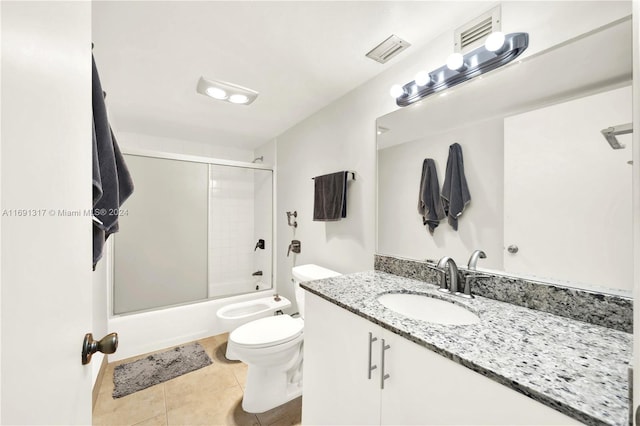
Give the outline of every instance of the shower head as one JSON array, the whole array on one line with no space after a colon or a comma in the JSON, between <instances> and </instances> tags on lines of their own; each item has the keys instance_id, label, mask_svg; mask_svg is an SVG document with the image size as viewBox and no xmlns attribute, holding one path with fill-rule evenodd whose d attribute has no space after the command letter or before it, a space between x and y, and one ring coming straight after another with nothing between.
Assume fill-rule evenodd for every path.
<instances>
[{"instance_id":1,"label":"shower head","mask_svg":"<svg viewBox=\"0 0 640 426\"><path fill-rule=\"evenodd\" d=\"M263 162L263 156L262 156L255 158L252 162L252 163L256 163L258 161Z\"/></svg>"},{"instance_id":2,"label":"shower head","mask_svg":"<svg viewBox=\"0 0 640 426\"><path fill-rule=\"evenodd\" d=\"M613 149L621 149L625 148L625 145L621 144L615 136L620 135L632 133L633 130L632 123L627 124L619 125L611 127L601 130L601 132L607 141Z\"/></svg>"}]
</instances>

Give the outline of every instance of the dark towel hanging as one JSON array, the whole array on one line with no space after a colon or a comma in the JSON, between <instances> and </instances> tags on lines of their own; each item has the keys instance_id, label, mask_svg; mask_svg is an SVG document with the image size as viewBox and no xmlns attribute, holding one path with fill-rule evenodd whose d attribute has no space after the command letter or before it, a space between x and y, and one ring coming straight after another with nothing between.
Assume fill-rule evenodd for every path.
<instances>
[{"instance_id":1,"label":"dark towel hanging","mask_svg":"<svg viewBox=\"0 0 640 426\"><path fill-rule=\"evenodd\" d=\"M314 210L313 221L336 221L346 217L347 213L346 183L349 172L344 171L334 173L315 177L314 180Z\"/></svg>"},{"instance_id":2,"label":"dark towel hanging","mask_svg":"<svg viewBox=\"0 0 640 426\"><path fill-rule=\"evenodd\" d=\"M429 232L433 235L435 229L439 224L440 220L444 219L445 215L442 204L436 166L433 159L427 158L423 162L419 193L418 207L418 211L423 220L423 225L428 225Z\"/></svg>"},{"instance_id":3,"label":"dark towel hanging","mask_svg":"<svg viewBox=\"0 0 640 426\"><path fill-rule=\"evenodd\" d=\"M108 121L104 95L99 78L95 62L92 55L92 93L93 127L92 149L93 163L93 210L94 215L93 228L93 267L95 267L102 254L104 243L109 235L118 231L118 213L120 207L133 191L133 183Z\"/></svg>"},{"instance_id":4,"label":"dark towel hanging","mask_svg":"<svg viewBox=\"0 0 640 426\"><path fill-rule=\"evenodd\" d=\"M464 166L461 146L457 143L450 145L445 177L441 196L445 214L447 215L449 224L456 230L458 229L458 219L462 214L466 206L471 200L470 194L464 172Z\"/></svg>"}]
</instances>

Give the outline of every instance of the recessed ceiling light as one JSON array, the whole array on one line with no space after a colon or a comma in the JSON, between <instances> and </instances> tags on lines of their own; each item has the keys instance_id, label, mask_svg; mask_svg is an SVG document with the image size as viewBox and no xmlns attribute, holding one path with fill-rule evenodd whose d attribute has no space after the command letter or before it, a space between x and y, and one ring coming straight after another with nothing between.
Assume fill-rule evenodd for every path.
<instances>
[{"instance_id":1,"label":"recessed ceiling light","mask_svg":"<svg viewBox=\"0 0 640 426\"><path fill-rule=\"evenodd\" d=\"M221 100L226 99L228 96L225 90L222 89L217 87L208 87L206 90L206 94L213 98Z\"/></svg>"},{"instance_id":2,"label":"recessed ceiling light","mask_svg":"<svg viewBox=\"0 0 640 426\"><path fill-rule=\"evenodd\" d=\"M215 99L229 102L237 104L247 105L253 102L257 97L259 93L254 90L230 83L221 81L206 79L202 76L197 83L197 92Z\"/></svg>"},{"instance_id":3,"label":"recessed ceiling light","mask_svg":"<svg viewBox=\"0 0 640 426\"><path fill-rule=\"evenodd\" d=\"M246 95L240 94L234 94L229 97L229 101L233 103L240 104L244 104L248 102L248 98Z\"/></svg>"}]
</instances>

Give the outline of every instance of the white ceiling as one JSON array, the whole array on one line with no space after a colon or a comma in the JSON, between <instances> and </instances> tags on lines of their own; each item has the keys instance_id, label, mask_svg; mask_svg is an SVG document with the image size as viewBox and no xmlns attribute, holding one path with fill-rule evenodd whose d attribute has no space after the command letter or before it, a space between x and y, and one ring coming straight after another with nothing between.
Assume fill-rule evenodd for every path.
<instances>
[{"instance_id":1,"label":"white ceiling","mask_svg":"<svg viewBox=\"0 0 640 426\"><path fill-rule=\"evenodd\" d=\"M284 131L414 52L441 33L457 27L491 7L494 2L368 1L343 2L339 1L286 1L280 2L246 1L217 2L93 1L93 29L94 53L114 127L118 130L253 149ZM261 94L254 103L248 106L220 102L196 93L196 85L200 76L229 82L257 90ZM363 56L372 48L393 33L412 43L411 47L386 64L379 64Z\"/></svg>"}]
</instances>

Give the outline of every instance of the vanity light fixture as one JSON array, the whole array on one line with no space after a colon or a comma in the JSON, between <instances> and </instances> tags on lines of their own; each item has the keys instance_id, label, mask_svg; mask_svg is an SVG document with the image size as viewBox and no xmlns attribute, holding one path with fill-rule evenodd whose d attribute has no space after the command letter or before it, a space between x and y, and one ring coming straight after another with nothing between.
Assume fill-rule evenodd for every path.
<instances>
[{"instance_id":1,"label":"vanity light fixture","mask_svg":"<svg viewBox=\"0 0 640 426\"><path fill-rule=\"evenodd\" d=\"M523 32L506 34L494 32L487 39L484 45L473 50L464 55L457 53L450 55L445 65L429 73L422 71L416 75L415 80L408 83L403 86L397 85L392 86L390 93L392 97L396 98L396 104L403 107L414 103L430 95L454 86L509 63L519 56L528 46L529 39L528 34Z\"/></svg>"},{"instance_id":2,"label":"vanity light fixture","mask_svg":"<svg viewBox=\"0 0 640 426\"><path fill-rule=\"evenodd\" d=\"M202 94L213 98L219 100L227 101L236 104L249 105L256 99L259 93L256 91L241 86L226 82L206 79L204 77L200 77L197 86L196 91Z\"/></svg>"}]
</instances>

